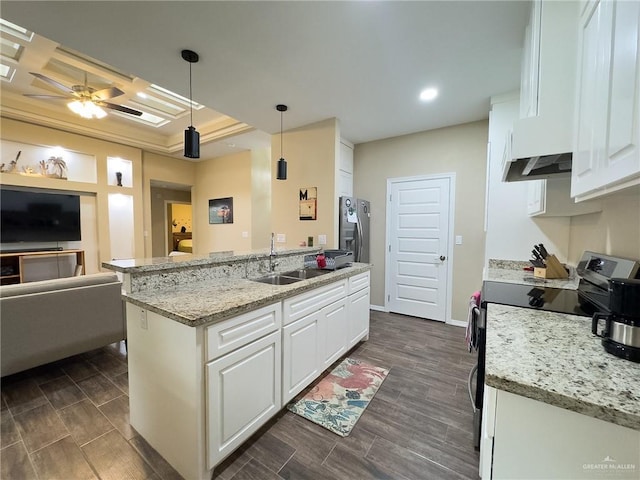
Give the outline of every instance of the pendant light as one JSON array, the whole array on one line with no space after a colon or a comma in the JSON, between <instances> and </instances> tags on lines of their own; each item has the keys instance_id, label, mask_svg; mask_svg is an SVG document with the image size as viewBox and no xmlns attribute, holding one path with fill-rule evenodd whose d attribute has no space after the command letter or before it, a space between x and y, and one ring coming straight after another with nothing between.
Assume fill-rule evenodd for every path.
<instances>
[{"instance_id":1,"label":"pendant light","mask_svg":"<svg viewBox=\"0 0 640 480\"><path fill-rule=\"evenodd\" d=\"M199 134L193 125L193 111L192 88L192 64L199 62L199 55L193 51L184 49L181 53L182 58L189 63L189 90L190 112L190 126L184 131L184 156L190 158L200 158L199 149L200 146L199 141Z\"/></svg>"},{"instance_id":2,"label":"pendant light","mask_svg":"<svg viewBox=\"0 0 640 480\"><path fill-rule=\"evenodd\" d=\"M280 112L281 122L280 134L281 144L281 153L280 158L277 163L277 180L287 180L287 165L286 161L283 157L282 151L283 137L283 112L288 111L288 106L280 104L275 107Z\"/></svg>"}]
</instances>

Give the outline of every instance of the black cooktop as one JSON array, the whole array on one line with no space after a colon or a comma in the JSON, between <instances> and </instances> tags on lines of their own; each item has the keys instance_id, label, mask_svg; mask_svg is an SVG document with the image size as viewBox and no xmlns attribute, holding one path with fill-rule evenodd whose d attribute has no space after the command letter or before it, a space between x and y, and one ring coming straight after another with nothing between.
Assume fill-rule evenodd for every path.
<instances>
[{"instance_id":1,"label":"black cooktop","mask_svg":"<svg viewBox=\"0 0 640 480\"><path fill-rule=\"evenodd\" d=\"M597 311L606 311L605 307L596 303L586 296L584 291L554 288L542 286L507 283L491 281L485 281L483 284L481 300L484 307L486 303L492 303L546 311L590 317ZM580 289L585 290L589 286L581 284Z\"/></svg>"}]
</instances>

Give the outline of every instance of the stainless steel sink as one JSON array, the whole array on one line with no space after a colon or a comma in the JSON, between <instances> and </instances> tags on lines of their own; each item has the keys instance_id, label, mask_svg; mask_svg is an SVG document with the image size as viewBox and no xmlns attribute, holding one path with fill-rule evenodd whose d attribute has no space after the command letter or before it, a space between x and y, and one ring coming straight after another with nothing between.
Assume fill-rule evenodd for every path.
<instances>
[{"instance_id":1,"label":"stainless steel sink","mask_svg":"<svg viewBox=\"0 0 640 480\"><path fill-rule=\"evenodd\" d=\"M301 269L297 270L291 271L280 274L283 276L294 278L297 278L302 280L307 279L314 278L331 272L330 270L310 269Z\"/></svg>"},{"instance_id":2,"label":"stainless steel sink","mask_svg":"<svg viewBox=\"0 0 640 480\"><path fill-rule=\"evenodd\" d=\"M286 285L298 282L302 280L301 278L289 277L285 276L281 274L271 274L266 276L255 279L251 279L254 281L274 285Z\"/></svg>"},{"instance_id":3,"label":"stainless steel sink","mask_svg":"<svg viewBox=\"0 0 640 480\"><path fill-rule=\"evenodd\" d=\"M301 269L277 274L275 273L264 276L256 279L251 279L254 281L274 285L286 285L307 279L313 278L330 272L329 270L307 269Z\"/></svg>"}]
</instances>

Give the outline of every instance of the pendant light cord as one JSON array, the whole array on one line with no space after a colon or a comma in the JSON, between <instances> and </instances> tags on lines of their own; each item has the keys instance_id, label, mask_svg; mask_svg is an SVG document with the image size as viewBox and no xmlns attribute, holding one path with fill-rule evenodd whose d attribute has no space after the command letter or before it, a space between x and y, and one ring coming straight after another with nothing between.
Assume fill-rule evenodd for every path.
<instances>
[{"instance_id":1,"label":"pendant light cord","mask_svg":"<svg viewBox=\"0 0 640 480\"><path fill-rule=\"evenodd\" d=\"M283 158L283 113L281 110L280 114L281 112L281 158Z\"/></svg>"},{"instance_id":2,"label":"pendant light cord","mask_svg":"<svg viewBox=\"0 0 640 480\"><path fill-rule=\"evenodd\" d=\"M193 126L193 115L192 84L192 64L193 63L189 62L189 85L190 89L189 90L190 110L190 125Z\"/></svg>"}]
</instances>

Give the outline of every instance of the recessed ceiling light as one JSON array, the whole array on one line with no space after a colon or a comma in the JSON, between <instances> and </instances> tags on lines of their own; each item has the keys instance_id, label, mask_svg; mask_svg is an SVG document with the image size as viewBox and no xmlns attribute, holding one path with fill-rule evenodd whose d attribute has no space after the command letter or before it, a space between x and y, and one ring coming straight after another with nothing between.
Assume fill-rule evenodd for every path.
<instances>
[{"instance_id":1,"label":"recessed ceiling light","mask_svg":"<svg viewBox=\"0 0 640 480\"><path fill-rule=\"evenodd\" d=\"M142 92L138 92L137 95L139 97L145 99L149 97L145 94L147 93Z\"/></svg>"},{"instance_id":2,"label":"recessed ceiling light","mask_svg":"<svg viewBox=\"0 0 640 480\"><path fill-rule=\"evenodd\" d=\"M438 94L438 90L435 88L425 88L420 94L420 100L425 101L430 101L436 98Z\"/></svg>"}]
</instances>

